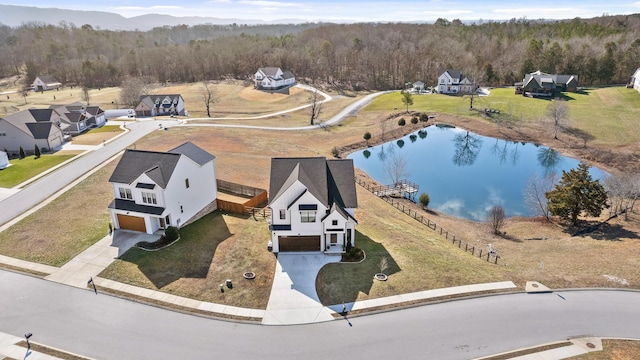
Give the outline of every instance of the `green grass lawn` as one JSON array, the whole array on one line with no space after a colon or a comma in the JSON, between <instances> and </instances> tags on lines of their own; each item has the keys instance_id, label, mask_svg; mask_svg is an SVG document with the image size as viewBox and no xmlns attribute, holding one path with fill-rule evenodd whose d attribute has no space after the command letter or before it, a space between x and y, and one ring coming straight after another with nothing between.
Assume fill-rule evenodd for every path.
<instances>
[{"instance_id":1,"label":"green grass lawn","mask_svg":"<svg viewBox=\"0 0 640 360\"><path fill-rule=\"evenodd\" d=\"M39 158L35 160L35 156L29 156L23 159L14 159L9 161L12 165L0 171L0 187L4 187L8 188L13 187L65 161L74 157L76 155L43 155Z\"/></svg>"},{"instance_id":2,"label":"green grass lawn","mask_svg":"<svg viewBox=\"0 0 640 360\"><path fill-rule=\"evenodd\" d=\"M94 128L90 130L83 134L88 134L103 133L107 132L108 133L116 132L119 133L124 131L119 127L121 126L113 125L105 125L105 126Z\"/></svg>"},{"instance_id":3,"label":"green grass lawn","mask_svg":"<svg viewBox=\"0 0 640 360\"><path fill-rule=\"evenodd\" d=\"M150 252L135 248L131 249L102 272L99 276L126 283L199 300L242 307L265 309L268 301L275 267L275 257L265 249L269 236L268 226L264 220L257 221L252 218L246 218L224 215L216 211L185 227L180 230L181 239L171 246L158 251ZM221 293L219 285L231 278L234 287ZM247 271L256 273L256 278L251 280L243 279L242 274Z\"/></svg>"},{"instance_id":4,"label":"green grass lawn","mask_svg":"<svg viewBox=\"0 0 640 360\"><path fill-rule=\"evenodd\" d=\"M581 93L562 93L562 97L568 101L569 109L569 118L565 127L584 134L591 140L608 145L629 145L640 141L640 122L636 119L640 118L640 95L636 90L620 87L586 88ZM492 88L489 97L475 97L474 102L474 108L481 109L487 108L499 110L502 116L506 116L510 114L525 125L532 124L539 124L545 117L546 109L551 100L536 98L529 98L514 94L513 88ZM414 105L410 106L409 110L443 113L475 117L481 117L475 112L469 111L470 100L468 96L452 96L437 94L413 95ZM378 96L370 105L366 107L364 111L400 111L405 109L401 101L401 94L397 92Z\"/></svg>"}]
</instances>

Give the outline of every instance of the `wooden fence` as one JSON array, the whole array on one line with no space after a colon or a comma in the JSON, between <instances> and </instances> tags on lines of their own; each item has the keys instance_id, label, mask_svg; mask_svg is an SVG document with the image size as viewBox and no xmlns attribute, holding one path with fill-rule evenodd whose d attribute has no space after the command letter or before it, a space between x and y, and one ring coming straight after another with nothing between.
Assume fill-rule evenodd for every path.
<instances>
[{"instance_id":1,"label":"wooden fence","mask_svg":"<svg viewBox=\"0 0 640 360\"><path fill-rule=\"evenodd\" d=\"M417 221L443 236L461 249L487 261L497 264L500 257L495 251L490 251L482 249L458 238L447 230L443 228L405 204L403 201L395 199L389 196L377 196L412 218ZM378 185L370 184L357 177L356 182L361 186L374 194L379 194L381 193L376 191L381 187Z\"/></svg>"},{"instance_id":2,"label":"wooden fence","mask_svg":"<svg viewBox=\"0 0 640 360\"><path fill-rule=\"evenodd\" d=\"M217 206L219 210L241 215L253 215L256 219L256 213L260 213L260 209L263 215L266 214L266 210L257 207L268 202L268 194L266 190L217 179L217 185L218 191L229 193L241 197L247 198L247 200L242 203L217 199Z\"/></svg>"}]
</instances>

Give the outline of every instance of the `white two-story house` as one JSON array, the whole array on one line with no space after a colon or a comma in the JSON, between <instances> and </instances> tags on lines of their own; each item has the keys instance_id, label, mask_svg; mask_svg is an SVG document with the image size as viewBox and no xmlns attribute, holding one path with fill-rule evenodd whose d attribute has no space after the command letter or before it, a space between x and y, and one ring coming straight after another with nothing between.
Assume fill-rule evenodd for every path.
<instances>
[{"instance_id":1,"label":"white two-story house","mask_svg":"<svg viewBox=\"0 0 640 360\"><path fill-rule=\"evenodd\" d=\"M437 89L439 94L470 94L473 90L473 84L468 78L464 76L460 70L447 69L440 74L438 78L438 85Z\"/></svg>"},{"instance_id":2,"label":"white two-story house","mask_svg":"<svg viewBox=\"0 0 640 360\"><path fill-rule=\"evenodd\" d=\"M144 95L140 97L140 101L135 110L136 116L141 117L147 117L160 116L173 115L186 116L185 102L182 96L178 94L168 94L164 95Z\"/></svg>"},{"instance_id":3,"label":"white two-story house","mask_svg":"<svg viewBox=\"0 0 640 360\"><path fill-rule=\"evenodd\" d=\"M269 205L272 214L269 227L271 232L271 246L274 253L301 251L310 252L341 253L345 251L348 242L355 246L355 227L357 222L354 216L354 210L357 206L357 201L353 163L351 159L328 160L322 157L311 158L273 158L271 162Z\"/></svg>"},{"instance_id":4,"label":"white two-story house","mask_svg":"<svg viewBox=\"0 0 640 360\"><path fill-rule=\"evenodd\" d=\"M170 226L181 227L216 209L217 190L214 163L215 157L189 141L167 152L160 152L140 150L126 150L108 181L112 184L115 199L110 204L111 219L115 229L125 229L143 232L150 234Z\"/></svg>"},{"instance_id":5,"label":"white two-story house","mask_svg":"<svg viewBox=\"0 0 640 360\"><path fill-rule=\"evenodd\" d=\"M295 85L295 76L289 71L284 71L277 67L267 67L263 68L259 68L254 75L255 87L256 89L267 90L275 90Z\"/></svg>"}]
</instances>

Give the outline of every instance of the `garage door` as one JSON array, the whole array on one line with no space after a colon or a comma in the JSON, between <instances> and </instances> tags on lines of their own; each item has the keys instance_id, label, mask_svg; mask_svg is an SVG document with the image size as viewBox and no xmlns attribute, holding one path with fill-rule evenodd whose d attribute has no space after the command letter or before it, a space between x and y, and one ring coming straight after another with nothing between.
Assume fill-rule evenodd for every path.
<instances>
[{"instance_id":1,"label":"garage door","mask_svg":"<svg viewBox=\"0 0 640 360\"><path fill-rule=\"evenodd\" d=\"M313 251L320 251L320 236L280 236L278 240L279 250L280 252Z\"/></svg>"},{"instance_id":2,"label":"garage door","mask_svg":"<svg viewBox=\"0 0 640 360\"><path fill-rule=\"evenodd\" d=\"M146 228L144 218L120 214L117 214L118 222L120 229L134 230L135 231L146 232Z\"/></svg>"}]
</instances>

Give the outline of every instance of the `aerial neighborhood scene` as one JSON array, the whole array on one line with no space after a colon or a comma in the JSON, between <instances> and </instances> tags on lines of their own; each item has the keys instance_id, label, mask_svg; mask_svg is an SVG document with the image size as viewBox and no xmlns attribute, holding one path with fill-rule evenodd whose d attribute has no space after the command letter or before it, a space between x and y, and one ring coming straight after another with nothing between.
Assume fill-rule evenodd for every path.
<instances>
[{"instance_id":1,"label":"aerial neighborhood scene","mask_svg":"<svg viewBox=\"0 0 640 360\"><path fill-rule=\"evenodd\" d=\"M122 0L96 4L69 0L57 5L37 0L0 4L0 359L330 359L350 357L369 359L640 359L640 12L639 3L579 1L529 3L524 1L452 2L405 0L397 2L226 1L148 2L134 5Z\"/></svg>"}]
</instances>

